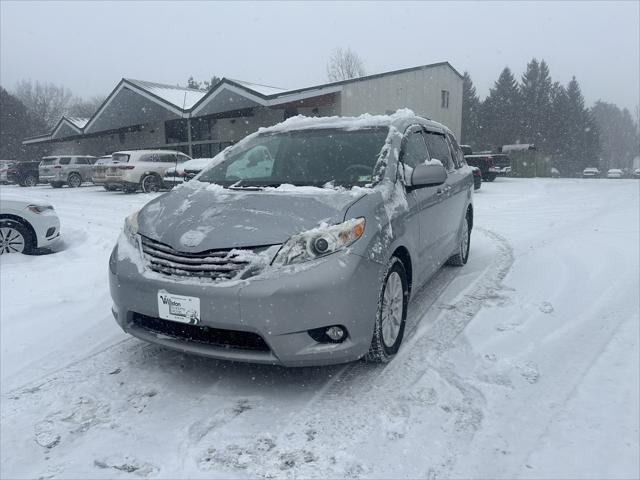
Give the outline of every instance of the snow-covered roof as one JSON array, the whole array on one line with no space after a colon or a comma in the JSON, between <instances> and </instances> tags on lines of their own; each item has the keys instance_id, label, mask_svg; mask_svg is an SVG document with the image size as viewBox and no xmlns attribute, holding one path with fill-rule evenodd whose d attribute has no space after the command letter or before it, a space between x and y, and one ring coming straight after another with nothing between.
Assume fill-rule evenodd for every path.
<instances>
[{"instance_id":1,"label":"snow-covered roof","mask_svg":"<svg viewBox=\"0 0 640 480\"><path fill-rule=\"evenodd\" d=\"M287 89L271 86L253 83L239 80L235 79L228 79L249 89L262 95L267 96L275 95L284 93L288 91Z\"/></svg>"},{"instance_id":2,"label":"snow-covered roof","mask_svg":"<svg viewBox=\"0 0 640 480\"><path fill-rule=\"evenodd\" d=\"M177 107L182 110L188 110L197 102L206 95L207 91L178 86L140 80L126 78L124 80L161 99Z\"/></svg>"},{"instance_id":3,"label":"snow-covered roof","mask_svg":"<svg viewBox=\"0 0 640 480\"><path fill-rule=\"evenodd\" d=\"M73 117L65 116L66 119L78 128L81 129L86 125L89 120L89 118L81 117Z\"/></svg>"}]
</instances>

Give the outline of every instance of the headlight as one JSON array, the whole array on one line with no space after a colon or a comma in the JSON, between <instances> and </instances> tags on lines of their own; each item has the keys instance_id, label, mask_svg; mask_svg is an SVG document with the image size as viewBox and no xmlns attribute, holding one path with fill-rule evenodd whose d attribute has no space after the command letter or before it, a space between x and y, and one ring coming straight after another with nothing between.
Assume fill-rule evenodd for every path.
<instances>
[{"instance_id":1,"label":"headlight","mask_svg":"<svg viewBox=\"0 0 640 480\"><path fill-rule=\"evenodd\" d=\"M138 231L138 218L139 210L126 218L124 223L123 232L127 239L135 245L138 243L137 237Z\"/></svg>"},{"instance_id":2,"label":"headlight","mask_svg":"<svg viewBox=\"0 0 640 480\"><path fill-rule=\"evenodd\" d=\"M40 214L47 213L51 213L54 209L52 206L48 205L29 205L25 208L33 213Z\"/></svg>"},{"instance_id":3,"label":"headlight","mask_svg":"<svg viewBox=\"0 0 640 480\"><path fill-rule=\"evenodd\" d=\"M358 218L349 220L339 225L323 226L317 228L291 237L281 248L276 255L272 263L274 265L288 265L300 263L331 254L341 250L352 244L363 235L365 226L365 218Z\"/></svg>"}]
</instances>

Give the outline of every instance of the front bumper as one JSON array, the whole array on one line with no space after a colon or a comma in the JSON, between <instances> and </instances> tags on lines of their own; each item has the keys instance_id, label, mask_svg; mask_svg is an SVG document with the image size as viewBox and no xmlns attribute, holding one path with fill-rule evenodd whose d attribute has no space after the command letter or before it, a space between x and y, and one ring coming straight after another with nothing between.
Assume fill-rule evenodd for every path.
<instances>
[{"instance_id":1,"label":"front bumper","mask_svg":"<svg viewBox=\"0 0 640 480\"><path fill-rule=\"evenodd\" d=\"M144 340L185 352L221 359L293 366L324 365L348 362L361 358L368 350L371 343L383 266L373 261L344 251L297 268L287 267L245 280L223 284L199 283L187 284L178 277L166 277L154 272L141 271L128 258L118 259L117 246L110 261L110 285L114 316L124 331ZM158 290L164 290L172 294L198 297L200 301L201 326L239 332L249 332L260 335L268 346L268 351L258 351L240 348L227 348L159 334L141 327L133 321L136 314L158 318ZM348 338L341 343L320 343L310 337L308 330L342 324L348 330ZM141 257L134 261L140 265Z\"/></svg>"}]
</instances>

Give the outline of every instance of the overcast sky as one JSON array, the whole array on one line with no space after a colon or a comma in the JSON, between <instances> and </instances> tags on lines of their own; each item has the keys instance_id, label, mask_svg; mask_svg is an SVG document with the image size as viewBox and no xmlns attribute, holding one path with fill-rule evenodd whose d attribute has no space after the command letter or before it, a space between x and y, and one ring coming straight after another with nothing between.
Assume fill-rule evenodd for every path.
<instances>
[{"instance_id":1,"label":"overcast sky","mask_svg":"<svg viewBox=\"0 0 640 480\"><path fill-rule=\"evenodd\" d=\"M11 91L22 77L65 85L79 96L107 95L122 77L184 85L191 74L198 80L215 75L289 88L303 87L326 82L326 63L332 48L349 46L363 58L368 74L448 60L459 72L469 71L481 96L485 96L502 69L508 65L519 78L532 56L548 61L553 79L566 84L575 74L589 105L599 98L628 108L633 112L640 96L640 2L561 2L437 3L433 2L395 3L313 3L291 2L274 3L170 2L14 2L0 1L0 84Z\"/></svg>"}]
</instances>

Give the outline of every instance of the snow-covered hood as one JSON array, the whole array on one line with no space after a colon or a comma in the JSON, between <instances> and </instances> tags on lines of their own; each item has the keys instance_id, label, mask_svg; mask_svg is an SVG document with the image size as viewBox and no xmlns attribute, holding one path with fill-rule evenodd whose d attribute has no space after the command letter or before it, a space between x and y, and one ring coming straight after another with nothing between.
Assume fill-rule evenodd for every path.
<instances>
[{"instance_id":1,"label":"snow-covered hood","mask_svg":"<svg viewBox=\"0 0 640 480\"><path fill-rule=\"evenodd\" d=\"M179 251L198 252L214 249L239 248L282 244L292 235L316 227L322 222L335 223L343 222L347 208L367 193L368 189L337 190L309 187L299 187L285 186L257 191L236 191L192 181L189 185L153 200L139 212L138 221L140 234L166 244Z\"/></svg>"}]
</instances>

